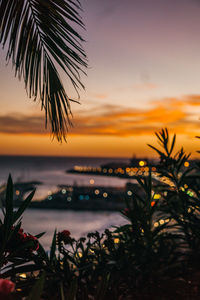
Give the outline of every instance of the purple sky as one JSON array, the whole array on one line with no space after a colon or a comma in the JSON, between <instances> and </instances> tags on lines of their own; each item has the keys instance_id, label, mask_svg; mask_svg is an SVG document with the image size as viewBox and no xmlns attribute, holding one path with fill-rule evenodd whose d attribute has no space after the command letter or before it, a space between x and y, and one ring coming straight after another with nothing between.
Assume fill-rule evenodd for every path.
<instances>
[{"instance_id":1,"label":"purple sky","mask_svg":"<svg viewBox=\"0 0 200 300\"><path fill-rule=\"evenodd\" d=\"M200 1L196 0L97 0L82 0L83 11L82 15L87 31L82 33L87 41L84 46L88 56L89 62L88 77L81 77L86 87L86 91L81 91L81 106L73 104L72 108L74 115L75 128L71 130L69 147L63 146L62 154L70 154L82 138L88 139L90 146L90 151L85 146L84 155L90 155L92 151L99 150L98 155L112 155L113 149L106 152L100 146L103 142L103 138L116 136L113 142L117 146L117 135L120 142L126 131L128 136L123 138L124 148L119 151L120 156L130 156L132 150L127 148L130 140L136 139L136 128L143 136L143 148L146 143L147 137L162 126L166 126L182 135L182 141L189 145L195 135L199 133L200 94ZM0 134L6 136L9 132L22 139L24 133L19 125L28 120L30 116L40 114L40 106L27 100L23 85L14 78L10 66L6 67L3 59L1 59L0 72L1 89L0 94L0 118L5 126L0 125ZM49 137L44 137L45 141L42 149L38 148L37 153L44 153L49 145ZM38 130L43 121L38 121L37 126L32 126L30 132L36 138ZM63 78L66 88L69 88L70 95L77 96L69 86L67 79ZM116 117L116 111L122 111L117 124L112 123ZM15 131L9 128L5 120L8 116ZM127 119L127 110L132 113ZM22 141L18 148L19 153L23 143ZM2 49L0 55L4 57ZM196 147L196 140L192 149ZM118 125L121 129L116 131ZM13 115L17 116L17 122ZM95 147L99 142L99 148ZM91 142L96 141L94 146ZM170 119L169 115L175 117Z\"/></svg>"}]
</instances>

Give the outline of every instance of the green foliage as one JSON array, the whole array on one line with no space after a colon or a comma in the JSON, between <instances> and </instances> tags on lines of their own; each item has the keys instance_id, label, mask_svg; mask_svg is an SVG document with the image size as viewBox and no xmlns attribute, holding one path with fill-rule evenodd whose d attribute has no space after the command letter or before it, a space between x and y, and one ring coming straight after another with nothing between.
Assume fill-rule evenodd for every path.
<instances>
[{"instance_id":1,"label":"green foliage","mask_svg":"<svg viewBox=\"0 0 200 300\"><path fill-rule=\"evenodd\" d=\"M36 282L33 286L32 290L31 291L30 295L29 295L27 300L40 300L42 292L44 287L45 277L45 271L41 276Z\"/></svg>"},{"instance_id":2,"label":"green foliage","mask_svg":"<svg viewBox=\"0 0 200 300\"><path fill-rule=\"evenodd\" d=\"M1 272L3 277L12 278L16 284L15 299L53 299L72 300L93 299L97 300L112 299L198 299L200 290L199 278L200 256L199 252L200 242L200 193L199 189L200 181L200 167L198 163L192 165L182 148L175 153L175 134L171 140L167 128L156 134L161 148L152 147L159 155L160 161L156 167L156 171L149 170L149 176L137 176L139 189L131 191L133 196L126 199L127 208L121 212L127 220L127 224L110 230L106 229L104 233L95 232L89 233L86 238L74 239L67 229L60 232L54 232L50 252L46 253L42 246L35 247L32 239L21 248L17 243L17 239L21 225L21 215L30 201L32 194L27 198L16 213L12 208L12 181L9 177L7 188L6 198L4 206L4 217L1 221L2 242L1 259ZM10 254L7 250L11 241L17 245L16 251ZM26 273L25 279L20 277L20 273Z\"/></svg>"},{"instance_id":3,"label":"green foliage","mask_svg":"<svg viewBox=\"0 0 200 300\"><path fill-rule=\"evenodd\" d=\"M7 262L11 262L15 261L15 255L21 252L21 258L18 257L18 265L23 263L27 260L22 258L23 257L22 252L28 257L29 256L28 251L32 252L31 249L35 247L37 242L35 237L22 233L23 231L21 228L21 221L22 215L24 211L28 206L34 195L34 191L30 193L27 197L22 203L18 210L14 210L13 205L13 185L12 180L10 175L7 184L5 202L2 207L3 217L0 221L0 268Z\"/></svg>"}]
</instances>

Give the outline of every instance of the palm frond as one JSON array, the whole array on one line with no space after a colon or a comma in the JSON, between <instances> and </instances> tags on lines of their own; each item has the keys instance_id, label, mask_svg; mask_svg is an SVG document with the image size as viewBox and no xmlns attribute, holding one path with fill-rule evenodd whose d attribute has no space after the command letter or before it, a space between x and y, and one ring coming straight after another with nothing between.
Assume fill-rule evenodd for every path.
<instances>
[{"instance_id":1,"label":"palm frond","mask_svg":"<svg viewBox=\"0 0 200 300\"><path fill-rule=\"evenodd\" d=\"M85 28L80 16L81 6L79 0L0 0L0 41L2 45L7 47L7 61L11 60L15 70L15 75L24 80L28 96L41 101L41 108L45 110L45 126L50 120L52 132L60 141L64 138L70 122L71 109L70 108L70 99L63 85L58 72L58 68L63 69L70 81L77 92L80 87L84 88L80 78L80 74L87 66L87 58L81 44L84 40L74 28L79 27Z\"/></svg>"}]
</instances>

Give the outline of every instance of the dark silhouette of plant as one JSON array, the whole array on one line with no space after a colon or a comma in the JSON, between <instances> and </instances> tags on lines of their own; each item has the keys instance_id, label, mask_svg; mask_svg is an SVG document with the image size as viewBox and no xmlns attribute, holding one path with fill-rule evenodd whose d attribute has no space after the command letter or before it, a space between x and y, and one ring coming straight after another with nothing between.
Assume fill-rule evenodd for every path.
<instances>
[{"instance_id":1,"label":"dark silhouette of plant","mask_svg":"<svg viewBox=\"0 0 200 300\"><path fill-rule=\"evenodd\" d=\"M12 202L12 182L9 178L5 203L2 207L4 214L0 227L1 251L1 277L11 279L16 285L16 289L13 295L14 299L42 299L46 300L69 299L83 300L88 299L109 300L124 299L160 299L164 300L175 299L199 299L200 286L199 281L199 266L200 257L199 253L200 241L200 212L199 197L200 171L198 162L189 161L189 157L182 148L175 153L175 134L171 140L167 128L156 133L161 149L151 146L160 155L160 161L154 172L150 170L148 176L137 176L138 187L133 186L131 190L133 196L125 199L127 206L122 212L127 221L126 225L113 228L112 230L106 229L104 233L94 232L88 233L87 237L75 240L67 229L60 232L55 231L49 253L48 254L38 242L39 235L35 237L24 233L21 228L21 216L33 196L29 196L17 211L13 211ZM24 242L20 246L18 242L20 238ZM26 277L20 277L25 271Z\"/></svg>"},{"instance_id":2,"label":"dark silhouette of plant","mask_svg":"<svg viewBox=\"0 0 200 300\"><path fill-rule=\"evenodd\" d=\"M7 50L7 61L11 60L15 70L15 75L24 80L27 93L29 97L40 100L41 104L41 108L45 110L46 127L48 119L50 121L53 134L61 141L65 136L67 128L67 124L71 124L70 119L71 110L70 107L70 99L63 85L58 72L59 68L64 71L67 76L76 90L80 87L84 87L80 79L80 74L87 65L85 53L81 45L83 39L76 30L77 27L85 28L79 13L81 6L79 0L58 0L54 1L50 0L45 1L41 0L0 0L0 25L1 29L0 36L0 41Z\"/></svg>"}]
</instances>

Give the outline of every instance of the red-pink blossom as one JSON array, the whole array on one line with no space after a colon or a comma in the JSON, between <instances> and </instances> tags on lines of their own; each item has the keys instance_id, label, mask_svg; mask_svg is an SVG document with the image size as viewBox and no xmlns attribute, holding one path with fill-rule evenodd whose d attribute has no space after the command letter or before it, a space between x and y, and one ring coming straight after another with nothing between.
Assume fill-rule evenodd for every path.
<instances>
[{"instance_id":1,"label":"red-pink blossom","mask_svg":"<svg viewBox=\"0 0 200 300\"><path fill-rule=\"evenodd\" d=\"M59 241L63 241L65 245L66 244L68 243L72 240L70 236L71 235L70 231L66 230L61 231L63 232L58 232L57 236L58 240Z\"/></svg>"},{"instance_id":2,"label":"red-pink blossom","mask_svg":"<svg viewBox=\"0 0 200 300\"><path fill-rule=\"evenodd\" d=\"M34 243L34 248L30 249L33 251L37 251L39 248L39 243L36 237L33 236L29 234L30 235L26 235L25 241L27 242L28 241L33 241Z\"/></svg>"},{"instance_id":3,"label":"red-pink blossom","mask_svg":"<svg viewBox=\"0 0 200 300\"><path fill-rule=\"evenodd\" d=\"M2 279L1 277L0 282L0 294L7 295L8 295L13 292L15 288L15 284L11 281L6 279Z\"/></svg>"},{"instance_id":4,"label":"red-pink blossom","mask_svg":"<svg viewBox=\"0 0 200 300\"><path fill-rule=\"evenodd\" d=\"M71 235L70 231L66 230L62 230L64 231L60 232L63 237L69 237Z\"/></svg>"}]
</instances>

